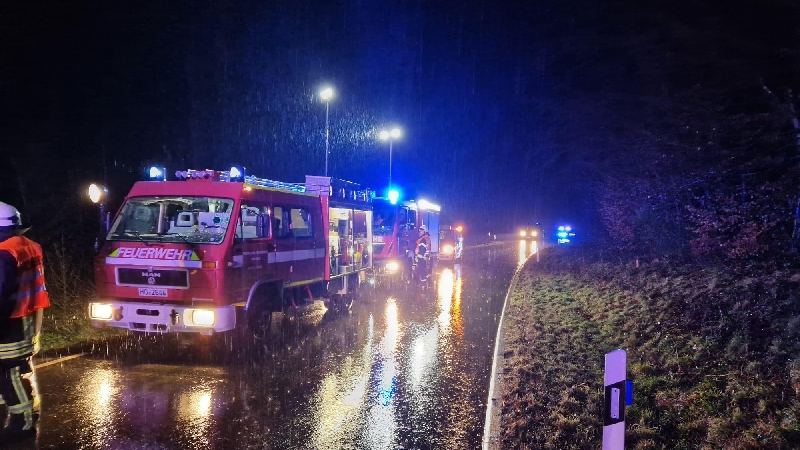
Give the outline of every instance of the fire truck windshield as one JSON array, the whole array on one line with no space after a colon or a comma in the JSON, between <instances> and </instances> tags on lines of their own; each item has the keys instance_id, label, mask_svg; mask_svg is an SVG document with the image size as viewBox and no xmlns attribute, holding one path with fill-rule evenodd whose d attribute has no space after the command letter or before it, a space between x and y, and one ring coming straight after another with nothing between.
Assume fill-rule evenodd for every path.
<instances>
[{"instance_id":1,"label":"fire truck windshield","mask_svg":"<svg viewBox=\"0 0 800 450\"><path fill-rule=\"evenodd\" d=\"M232 199L205 197L161 196L157 197L137 197L126 200L106 239L113 240L152 242L182 242L192 244L218 244L223 241L229 225L234 202Z\"/></svg>"},{"instance_id":2,"label":"fire truck windshield","mask_svg":"<svg viewBox=\"0 0 800 450\"><path fill-rule=\"evenodd\" d=\"M397 205L393 205L386 201L375 199L373 202L373 235L383 236L392 235L395 222L395 216L397 209Z\"/></svg>"}]
</instances>

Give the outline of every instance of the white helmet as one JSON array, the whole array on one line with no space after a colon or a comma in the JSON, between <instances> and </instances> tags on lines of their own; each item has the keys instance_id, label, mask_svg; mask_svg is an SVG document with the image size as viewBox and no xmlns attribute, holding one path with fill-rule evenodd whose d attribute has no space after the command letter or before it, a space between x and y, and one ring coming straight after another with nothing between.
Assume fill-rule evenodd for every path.
<instances>
[{"instance_id":1,"label":"white helmet","mask_svg":"<svg viewBox=\"0 0 800 450\"><path fill-rule=\"evenodd\" d=\"M3 202L0 202L0 230L8 229L12 229L14 230L22 228L21 213L13 206Z\"/></svg>"},{"instance_id":2,"label":"white helmet","mask_svg":"<svg viewBox=\"0 0 800 450\"><path fill-rule=\"evenodd\" d=\"M428 231L428 229L426 225L422 225L418 228L422 231Z\"/></svg>"}]
</instances>

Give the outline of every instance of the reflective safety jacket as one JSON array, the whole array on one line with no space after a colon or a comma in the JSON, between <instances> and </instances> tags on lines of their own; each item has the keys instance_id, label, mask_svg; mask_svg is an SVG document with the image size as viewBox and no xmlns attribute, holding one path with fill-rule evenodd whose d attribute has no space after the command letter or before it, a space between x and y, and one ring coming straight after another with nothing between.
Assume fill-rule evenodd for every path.
<instances>
[{"instance_id":1,"label":"reflective safety jacket","mask_svg":"<svg viewBox=\"0 0 800 450\"><path fill-rule=\"evenodd\" d=\"M424 256L431 247L431 240L429 232L425 232L417 239L416 244L415 252L423 255ZM424 244L424 250L420 247Z\"/></svg>"},{"instance_id":2,"label":"reflective safety jacket","mask_svg":"<svg viewBox=\"0 0 800 450\"><path fill-rule=\"evenodd\" d=\"M3 279L0 288L0 359L17 359L27 357L34 353L38 338L36 326L36 311L47 307L51 304L44 284L43 265L43 255L40 245L24 237L14 236L0 243L0 253L6 252L11 255L16 266L15 276L13 280ZM10 261L7 257L0 261L0 265L5 260Z\"/></svg>"}]
</instances>

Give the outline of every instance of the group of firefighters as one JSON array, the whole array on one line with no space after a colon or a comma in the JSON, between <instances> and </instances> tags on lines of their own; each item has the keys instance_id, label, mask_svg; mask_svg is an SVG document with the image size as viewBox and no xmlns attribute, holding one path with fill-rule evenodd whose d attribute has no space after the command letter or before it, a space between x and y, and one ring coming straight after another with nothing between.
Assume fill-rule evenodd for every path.
<instances>
[{"instance_id":1,"label":"group of firefighters","mask_svg":"<svg viewBox=\"0 0 800 450\"><path fill-rule=\"evenodd\" d=\"M43 312L50 304L44 281L43 266L43 253L40 245L22 235L30 228L23 225L19 211L11 205L0 202L0 403L1 419L0 444L12 443L35 437L39 411L39 400L32 358L38 351Z\"/></svg>"}]
</instances>

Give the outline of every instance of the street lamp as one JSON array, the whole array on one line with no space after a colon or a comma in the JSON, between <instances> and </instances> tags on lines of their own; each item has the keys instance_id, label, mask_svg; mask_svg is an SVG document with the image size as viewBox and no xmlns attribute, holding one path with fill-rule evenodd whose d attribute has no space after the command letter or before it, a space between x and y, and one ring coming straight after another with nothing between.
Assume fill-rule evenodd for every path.
<instances>
[{"instance_id":1,"label":"street lamp","mask_svg":"<svg viewBox=\"0 0 800 450\"><path fill-rule=\"evenodd\" d=\"M110 224L110 212L107 212L105 203L108 192L107 188L104 186L92 183L87 190L87 194L92 202L99 205L99 212L101 228L106 232L108 232ZM96 237L95 244L95 251L99 250L99 237Z\"/></svg>"},{"instance_id":2,"label":"street lamp","mask_svg":"<svg viewBox=\"0 0 800 450\"><path fill-rule=\"evenodd\" d=\"M89 186L88 191L88 195L91 201L96 204L100 202L107 193L107 189L104 187L93 183Z\"/></svg>"},{"instance_id":3,"label":"street lamp","mask_svg":"<svg viewBox=\"0 0 800 450\"><path fill-rule=\"evenodd\" d=\"M380 140L389 142L389 186L391 189L392 183L392 153L393 141L401 137L402 131L398 128L394 128L390 130L382 130L379 134Z\"/></svg>"},{"instance_id":4,"label":"street lamp","mask_svg":"<svg viewBox=\"0 0 800 450\"><path fill-rule=\"evenodd\" d=\"M329 144L329 102L332 98L334 94L333 88L328 87L323 89L320 93L320 98L324 101L326 105L325 126L325 172L324 174L327 178L328 174L328 166Z\"/></svg>"}]
</instances>

